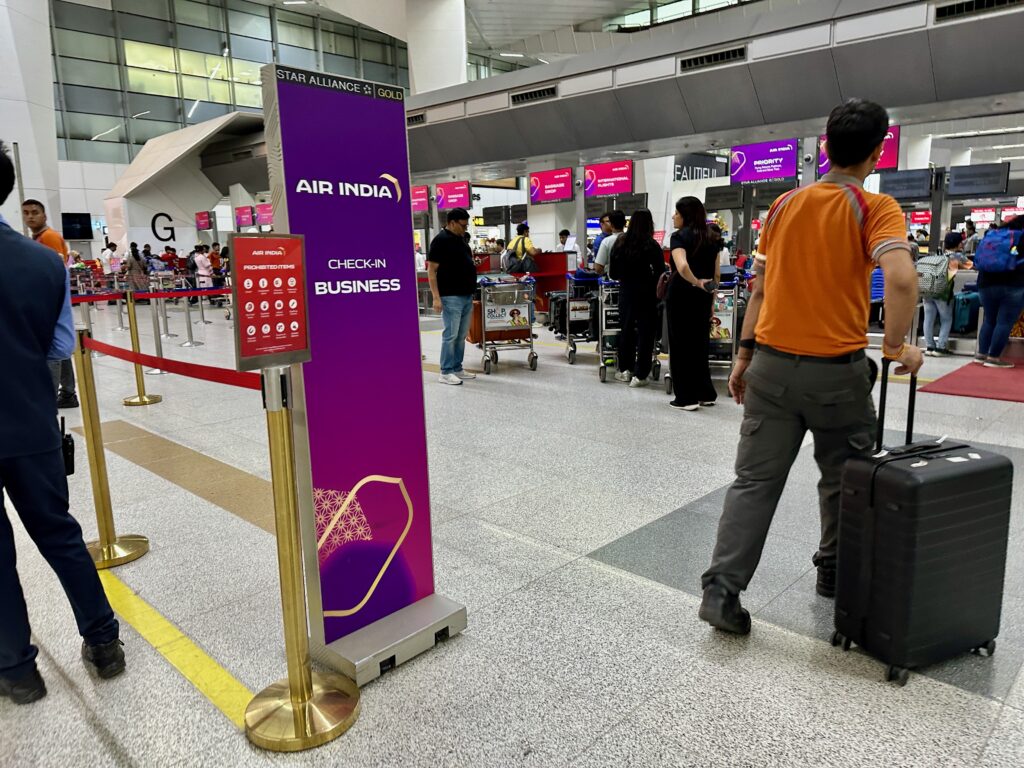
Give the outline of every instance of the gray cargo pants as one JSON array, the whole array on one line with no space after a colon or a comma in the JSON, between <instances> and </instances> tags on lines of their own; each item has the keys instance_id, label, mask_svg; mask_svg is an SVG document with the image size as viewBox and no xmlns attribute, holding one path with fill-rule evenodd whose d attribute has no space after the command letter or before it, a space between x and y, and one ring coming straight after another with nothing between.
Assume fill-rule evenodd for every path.
<instances>
[{"instance_id":1,"label":"gray cargo pants","mask_svg":"<svg viewBox=\"0 0 1024 768\"><path fill-rule=\"evenodd\" d=\"M822 536L814 564L835 561L842 467L848 458L872 452L876 417L871 394L872 382L868 359L842 364L783 358L759 349L744 377L747 384L743 419L735 469L737 477L726 496L711 565L702 578L703 587L716 582L736 594L747 587L757 567L777 505L807 429L811 431L821 476L818 486Z\"/></svg>"},{"instance_id":2,"label":"gray cargo pants","mask_svg":"<svg viewBox=\"0 0 1024 768\"><path fill-rule=\"evenodd\" d=\"M72 360L69 358L63 360L48 362L55 391L58 397L70 397L76 395L75 375Z\"/></svg>"}]
</instances>

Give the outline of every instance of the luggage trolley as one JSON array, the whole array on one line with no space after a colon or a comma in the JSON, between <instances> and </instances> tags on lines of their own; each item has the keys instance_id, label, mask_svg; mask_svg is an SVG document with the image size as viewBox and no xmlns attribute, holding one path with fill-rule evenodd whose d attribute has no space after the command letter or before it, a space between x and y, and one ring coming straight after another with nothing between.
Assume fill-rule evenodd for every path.
<instances>
[{"instance_id":1,"label":"luggage trolley","mask_svg":"<svg viewBox=\"0 0 1024 768\"><path fill-rule=\"evenodd\" d=\"M618 337L621 332L621 321L619 311L619 303L620 287L617 281L601 277L599 281L598 322L599 328L598 349L600 360L598 373L601 382L607 381L607 367L618 368L619 354ZM656 341L654 348L651 376L655 381L659 380L661 373L661 363L658 357L660 350L660 341Z\"/></svg>"},{"instance_id":2,"label":"luggage trolley","mask_svg":"<svg viewBox=\"0 0 1024 768\"><path fill-rule=\"evenodd\" d=\"M526 277L510 283L482 277L479 282L481 299L481 341L480 346L484 353L483 360L483 372L489 375L498 361L498 349L528 352L527 360L530 370L537 370L538 357L534 350L531 314L536 295L536 281L531 277Z\"/></svg>"},{"instance_id":3,"label":"luggage trolley","mask_svg":"<svg viewBox=\"0 0 1024 768\"><path fill-rule=\"evenodd\" d=\"M595 291L599 291L599 276L580 277L573 273L566 273L566 295L565 326L566 356L570 365L575 363L578 343L586 343L595 341L595 325L592 321L593 313L592 299Z\"/></svg>"},{"instance_id":4,"label":"luggage trolley","mask_svg":"<svg viewBox=\"0 0 1024 768\"><path fill-rule=\"evenodd\" d=\"M710 364L715 367L732 368L745 311L746 301L743 295L744 282L742 273L737 273L736 279L730 282L720 284L715 292L713 300L713 314L710 332ZM673 387L671 373L667 372L664 378L666 393L673 394Z\"/></svg>"}]
</instances>

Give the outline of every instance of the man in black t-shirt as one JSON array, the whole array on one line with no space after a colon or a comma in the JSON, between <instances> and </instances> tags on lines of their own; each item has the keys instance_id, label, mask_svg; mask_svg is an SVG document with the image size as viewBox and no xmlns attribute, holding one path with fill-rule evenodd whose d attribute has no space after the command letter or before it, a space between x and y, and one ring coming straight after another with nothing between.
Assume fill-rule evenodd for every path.
<instances>
[{"instance_id":1,"label":"man in black t-shirt","mask_svg":"<svg viewBox=\"0 0 1024 768\"><path fill-rule=\"evenodd\" d=\"M476 379L476 375L463 370L465 342L469 329L477 278L471 251L465 239L468 230L469 214L465 209L455 208L447 212L447 226L432 241L426 258L434 311L442 314L444 326L440 359L440 384L461 385L464 380Z\"/></svg>"}]
</instances>

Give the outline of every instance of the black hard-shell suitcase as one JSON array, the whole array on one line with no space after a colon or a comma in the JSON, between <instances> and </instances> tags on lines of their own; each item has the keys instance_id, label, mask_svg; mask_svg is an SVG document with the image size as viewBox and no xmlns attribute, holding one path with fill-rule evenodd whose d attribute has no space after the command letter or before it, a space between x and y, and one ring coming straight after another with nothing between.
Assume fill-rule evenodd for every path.
<instances>
[{"instance_id":1,"label":"black hard-shell suitcase","mask_svg":"<svg viewBox=\"0 0 1024 768\"><path fill-rule=\"evenodd\" d=\"M848 460L843 473L838 545L834 644L849 648L851 641L888 665L886 679L905 685L909 670L940 662L967 651L992 653L999 630L1009 528L1013 466L1008 458L951 440L912 443L916 378L912 378L906 445L886 451L882 447L889 361L883 367L876 456Z\"/></svg>"}]
</instances>

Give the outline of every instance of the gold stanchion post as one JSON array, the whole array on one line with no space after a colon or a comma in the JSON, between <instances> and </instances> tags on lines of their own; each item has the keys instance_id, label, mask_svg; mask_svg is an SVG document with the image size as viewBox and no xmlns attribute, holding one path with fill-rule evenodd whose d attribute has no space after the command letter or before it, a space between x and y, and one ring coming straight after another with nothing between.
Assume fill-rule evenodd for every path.
<instances>
[{"instance_id":1,"label":"gold stanchion post","mask_svg":"<svg viewBox=\"0 0 1024 768\"><path fill-rule=\"evenodd\" d=\"M137 390L137 396L124 398L122 403L126 406L144 406L158 403L162 401L162 395L146 395L143 371L141 364L135 363L134 368ZM133 291L126 290L130 337L132 350L135 354L140 352L140 348L136 308Z\"/></svg>"},{"instance_id":2,"label":"gold stanchion post","mask_svg":"<svg viewBox=\"0 0 1024 768\"><path fill-rule=\"evenodd\" d=\"M247 736L256 746L273 751L290 752L316 747L333 740L349 729L359 716L359 690L353 681L334 673L315 673L311 672L304 584L303 580L291 417L285 399L291 381L284 367L263 369L263 385L268 428L286 654L288 675L257 694L247 707L245 718Z\"/></svg>"},{"instance_id":3,"label":"gold stanchion post","mask_svg":"<svg viewBox=\"0 0 1024 768\"><path fill-rule=\"evenodd\" d=\"M118 536L115 531L105 457L91 356L84 346L84 339L92 337L88 330L78 330L78 341L74 355L74 363L78 380L86 444L99 536L98 541L87 542L87 547L98 569L105 569L136 560L149 551L149 542L146 537L139 535Z\"/></svg>"}]
</instances>

